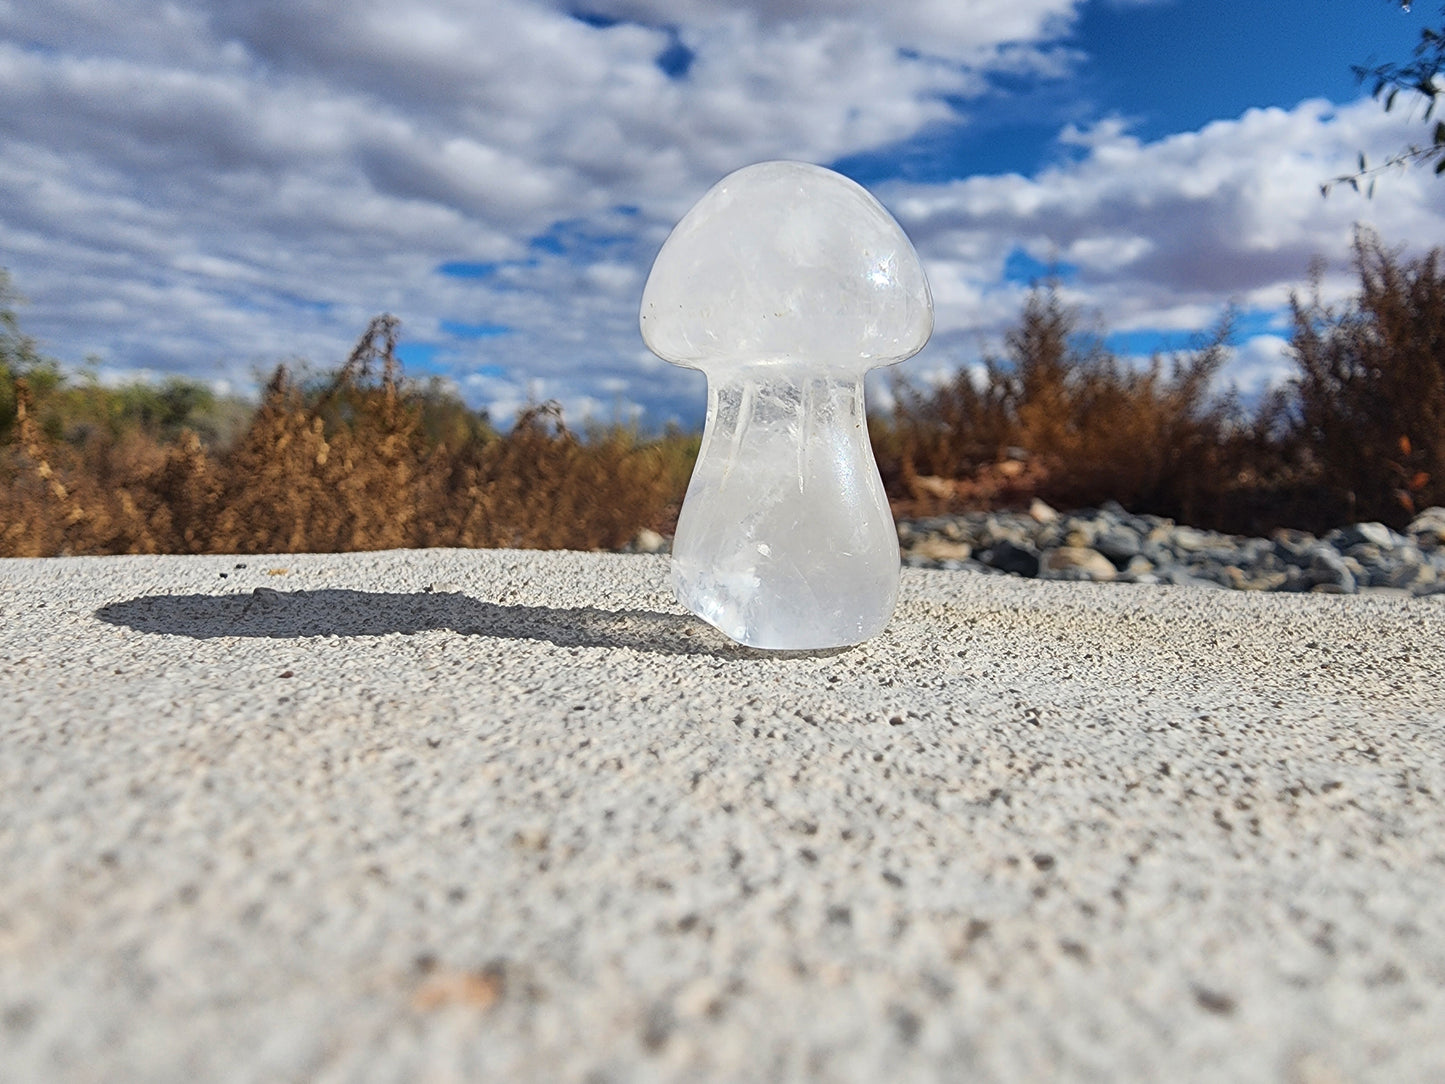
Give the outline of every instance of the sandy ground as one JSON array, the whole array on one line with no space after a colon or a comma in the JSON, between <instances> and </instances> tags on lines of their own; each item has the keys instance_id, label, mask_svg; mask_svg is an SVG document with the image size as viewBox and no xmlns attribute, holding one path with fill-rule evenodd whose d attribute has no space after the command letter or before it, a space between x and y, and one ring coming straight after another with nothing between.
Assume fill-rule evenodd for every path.
<instances>
[{"instance_id":1,"label":"sandy ground","mask_svg":"<svg viewBox=\"0 0 1445 1084\"><path fill-rule=\"evenodd\" d=\"M415 550L339 556L98 558L0 561L0 1081L295 1081L1032 1080L1429 1081L1445 1072L1445 599L1264 595L905 572L900 610L884 636L850 651L778 656L738 649L679 610L667 591L665 557Z\"/></svg>"}]
</instances>

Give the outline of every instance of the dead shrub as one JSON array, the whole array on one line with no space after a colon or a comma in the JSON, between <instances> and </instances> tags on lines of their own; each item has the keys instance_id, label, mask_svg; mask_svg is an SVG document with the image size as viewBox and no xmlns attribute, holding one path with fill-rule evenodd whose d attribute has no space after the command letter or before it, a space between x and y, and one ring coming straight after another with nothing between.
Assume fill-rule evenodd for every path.
<instances>
[{"instance_id":1,"label":"dead shrub","mask_svg":"<svg viewBox=\"0 0 1445 1084\"><path fill-rule=\"evenodd\" d=\"M1064 305L1053 287L1032 292L1017 327L1008 334L1003 358L987 358L980 378L964 370L932 393L897 384L893 416L875 428L875 447L893 498L918 503L920 477L955 480L940 506L1015 504L1036 495L1067 507L1113 499L1129 507L1188 517L1204 514L1211 494L1221 489L1236 408L1231 400L1211 395L1211 382L1227 358L1228 324L1222 325L1203 346L1140 371L1107 352L1098 338L1080 333L1078 313ZM1012 488L997 480L1020 479ZM1028 463L1010 472L1007 463Z\"/></svg>"},{"instance_id":2,"label":"dead shrub","mask_svg":"<svg viewBox=\"0 0 1445 1084\"><path fill-rule=\"evenodd\" d=\"M673 495L657 449L638 445L625 430L613 428L585 443L567 428L556 403L548 403L524 409L507 436L453 458L440 475L448 480L438 489L433 517L435 532L422 544L520 548L616 548L630 540L641 527L657 521Z\"/></svg>"},{"instance_id":3,"label":"dead shrub","mask_svg":"<svg viewBox=\"0 0 1445 1084\"><path fill-rule=\"evenodd\" d=\"M0 555L37 556L70 553L328 552L427 546L617 549L643 526L666 527L682 497L692 438L678 433L650 442L617 425L580 438L567 428L555 403L530 407L505 436L432 384L419 387L404 381L395 354L397 320L385 315L373 320L344 365L320 387L306 388L283 366L273 375L251 420L231 447L212 450L189 428L164 441L153 427L135 425L115 433L90 417L108 401L92 395L84 427L52 397L53 435L41 429L24 379L9 382L18 397L12 439L0 455Z\"/></svg>"},{"instance_id":4,"label":"dead shrub","mask_svg":"<svg viewBox=\"0 0 1445 1084\"><path fill-rule=\"evenodd\" d=\"M322 384L307 384L280 367L248 419L180 381L159 389L74 386L20 334L0 292L0 556L100 553L311 552L431 546L608 549L622 546L642 527L671 530L700 444L700 435L674 429L650 441L621 425L573 433L555 404L533 405L503 435L435 382L423 385L404 379L395 355L397 320L374 318L345 363ZM1315 530L1372 517L1399 526L1420 506L1445 503L1445 268L1439 251L1408 263L1363 232L1354 246L1361 293L1342 308L1321 302L1318 275L1308 300L1294 299L1292 348L1299 375L1247 415L1233 397L1211 391L1228 352L1228 323L1192 349L1137 369L1109 352L1050 287L1034 291L1000 355L932 390L897 381L892 413L869 420L875 454L896 510L910 514L1022 505L1036 495L1065 508L1116 501L1128 508L1245 534L1291 525Z\"/></svg>"},{"instance_id":5,"label":"dead shrub","mask_svg":"<svg viewBox=\"0 0 1445 1084\"><path fill-rule=\"evenodd\" d=\"M1294 331L1291 343L1299 373L1292 390L1293 416L1287 439L1297 445L1295 456L1321 496L1320 519L1339 521L1375 519L1400 527L1420 508L1445 503L1445 268L1439 248L1411 262L1386 249L1375 234L1360 230L1354 242L1354 263L1361 291L1346 307L1333 308L1320 301L1318 268L1307 300L1292 299Z\"/></svg>"},{"instance_id":6,"label":"dead shrub","mask_svg":"<svg viewBox=\"0 0 1445 1084\"><path fill-rule=\"evenodd\" d=\"M153 553L170 551L169 510L148 485L150 475L163 468L166 452L142 436L128 433L120 442L93 433L78 447L54 440L35 422L29 386L23 379L15 382L14 440L5 451L0 492L0 553L11 556L39 556L102 553Z\"/></svg>"}]
</instances>

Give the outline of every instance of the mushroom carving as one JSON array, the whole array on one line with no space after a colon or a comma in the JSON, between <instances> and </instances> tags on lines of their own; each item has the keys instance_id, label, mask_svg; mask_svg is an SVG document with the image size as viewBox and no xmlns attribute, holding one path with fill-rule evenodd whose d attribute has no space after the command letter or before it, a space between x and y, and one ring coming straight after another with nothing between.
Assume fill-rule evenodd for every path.
<instances>
[{"instance_id":1,"label":"mushroom carving","mask_svg":"<svg viewBox=\"0 0 1445 1084\"><path fill-rule=\"evenodd\" d=\"M660 250L643 291L639 325L648 348L667 361L702 370L707 376L708 404L702 445L680 514L672 551L672 585L680 603L739 643L765 649L818 649L857 644L883 630L895 608L899 577L898 540L867 434L863 382L866 370L906 359L923 348L933 329L932 299L920 260L900 226L868 191L835 172L809 164L776 160L746 167L720 180L679 222Z\"/></svg>"}]
</instances>

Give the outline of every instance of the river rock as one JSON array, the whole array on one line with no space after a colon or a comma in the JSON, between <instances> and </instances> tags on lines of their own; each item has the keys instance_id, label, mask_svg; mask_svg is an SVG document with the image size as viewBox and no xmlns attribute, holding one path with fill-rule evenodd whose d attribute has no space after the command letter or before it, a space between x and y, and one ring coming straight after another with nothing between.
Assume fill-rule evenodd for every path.
<instances>
[{"instance_id":1,"label":"river rock","mask_svg":"<svg viewBox=\"0 0 1445 1084\"><path fill-rule=\"evenodd\" d=\"M1028 577L1037 577L1040 567L1039 552L1030 545L1017 543L1005 538L981 555L983 562L995 568L1011 573Z\"/></svg>"},{"instance_id":2,"label":"river rock","mask_svg":"<svg viewBox=\"0 0 1445 1084\"><path fill-rule=\"evenodd\" d=\"M1049 505L1041 499L1036 498L1031 502L1028 512L1029 516L1037 522L1043 524L1051 523L1058 518L1059 513Z\"/></svg>"},{"instance_id":3,"label":"river rock","mask_svg":"<svg viewBox=\"0 0 1445 1084\"><path fill-rule=\"evenodd\" d=\"M916 544L911 551L914 555L933 561L965 561L972 555L972 548L968 543L950 540L946 538L929 537Z\"/></svg>"},{"instance_id":4,"label":"river rock","mask_svg":"<svg viewBox=\"0 0 1445 1084\"><path fill-rule=\"evenodd\" d=\"M1126 565L1133 557L1141 555L1144 541L1138 532L1124 525L1115 525L1107 528L1095 538L1093 548L1106 557L1117 566Z\"/></svg>"},{"instance_id":5,"label":"river rock","mask_svg":"<svg viewBox=\"0 0 1445 1084\"><path fill-rule=\"evenodd\" d=\"M1113 580L1117 574L1116 566L1105 556L1096 550L1080 546L1066 546L1045 550L1040 557L1040 578L1085 579L1103 582Z\"/></svg>"},{"instance_id":6,"label":"river rock","mask_svg":"<svg viewBox=\"0 0 1445 1084\"><path fill-rule=\"evenodd\" d=\"M1387 550L1404 541L1403 537L1398 535L1380 522L1362 522L1332 531L1325 537L1338 549L1343 552L1356 545L1366 543L1376 546L1383 550Z\"/></svg>"},{"instance_id":7,"label":"river rock","mask_svg":"<svg viewBox=\"0 0 1445 1084\"><path fill-rule=\"evenodd\" d=\"M1351 594L1356 590L1356 581L1353 570L1349 566L1346 560L1330 547L1322 546L1316 549L1311 560L1310 571L1314 576L1313 589L1336 588L1339 593Z\"/></svg>"},{"instance_id":8,"label":"river rock","mask_svg":"<svg viewBox=\"0 0 1445 1084\"><path fill-rule=\"evenodd\" d=\"M1259 591L1355 594L1362 592L1419 597L1445 593L1445 507L1422 511L1403 535L1375 522L1351 524L1318 537L1302 530L1279 529L1268 538L1238 537L1176 523L1164 517L1131 514L1110 501L1099 508L1059 512L1039 500L1026 512L974 512L900 520L896 528L904 565L979 574ZM644 532L625 548L629 552L650 551L655 541ZM663 537L658 552L667 552L671 541Z\"/></svg>"},{"instance_id":9,"label":"river rock","mask_svg":"<svg viewBox=\"0 0 1445 1084\"><path fill-rule=\"evenodd\" d=\"M1406 534L1412 537L1422 546L1438 547L1445 544L1445 507L1433 506L1418 514L1406 528Z\"/></svg>"}]
</instances>

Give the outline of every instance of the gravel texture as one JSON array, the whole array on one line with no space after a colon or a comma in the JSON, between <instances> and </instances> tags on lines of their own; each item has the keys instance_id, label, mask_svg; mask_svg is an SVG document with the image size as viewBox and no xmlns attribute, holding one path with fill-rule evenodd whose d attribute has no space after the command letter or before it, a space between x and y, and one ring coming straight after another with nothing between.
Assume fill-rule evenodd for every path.
<instances>
[{"instance_id":1,"label":"gravel texture","mask_svg":"<svg viewBox=\"0 0 1445 1084\"><path fill-rule=\"evenodd\" d=\"M86 558L0 561L0 1081L993 1080L1429 1081L1445 1078L1445 597L1265 593L1052 581L906 569L898 614L883 636L854 650L773 656L731 646L672 603L663 556L415 550L338 556Z\"/></svg>"},{"instance_id":2,"label":"gravel texture","mask_svg":"<svg viewBox=\"0 0 1445 1084\"><path fill-rule=\"evenodd\" d=\"M904 563L912 567L1021 575L1033 578L1138 584L1167 584L1258 591L1429 595L1445 593L1445 507L1428 508L1414 517L1402 534L1378 522L1355 523L1318 537L1299 530L1278 529L1270 538L1244 537L1202 530L1156 516L1130 514L1117 504L1062 513L1035 499L1029 512L983 512L903 520L897 525Z\"/></svg>"}]
</instances>

